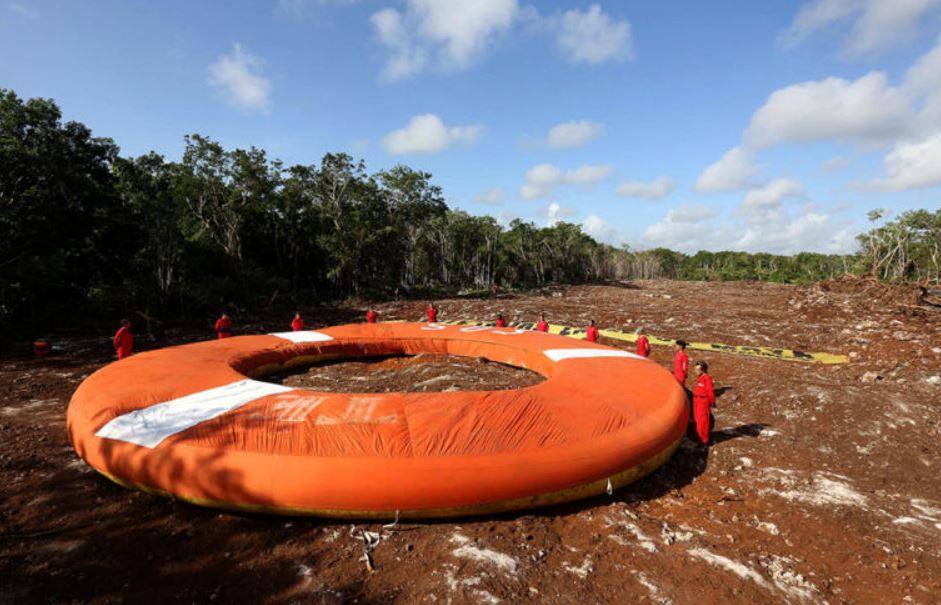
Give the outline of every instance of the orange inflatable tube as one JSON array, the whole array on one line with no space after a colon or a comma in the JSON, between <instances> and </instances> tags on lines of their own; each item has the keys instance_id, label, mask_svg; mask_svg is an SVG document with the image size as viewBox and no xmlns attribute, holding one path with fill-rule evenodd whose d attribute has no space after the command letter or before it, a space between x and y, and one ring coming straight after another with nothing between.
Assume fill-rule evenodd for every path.
<instances>
[{"instance_id":1,"label":"orange inflatable tube","mask_svg":"<svg viewBox=\"0 0 941 605\"><path fill-rule=\"evenodd\" d=\"M122 484L214 507L353 518L462 516L528 508L588 497L624 485L653 470L670 456L683 437L688 420L685 393L668 372L655 363L618 349L520 329L400 323L347 325L320 330L240 337L189 344L138 354L99 369L79 386L68 407L68 432L78 454L95 469ZM416 354L424 352L478 357L535 371L547 378L541 384L517 390L466 392L350 394L306 391L255 380L278 370L335 358Z\"/></svg>"}]
</instances>

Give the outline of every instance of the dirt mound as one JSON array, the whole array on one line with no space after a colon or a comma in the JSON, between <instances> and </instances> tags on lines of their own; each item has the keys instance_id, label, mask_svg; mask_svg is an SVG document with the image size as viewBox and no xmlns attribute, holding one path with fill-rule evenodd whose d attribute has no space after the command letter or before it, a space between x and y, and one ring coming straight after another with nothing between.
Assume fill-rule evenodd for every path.
<instances>
[{"instance_id":1,"label":"dirt mound","mask_svg":"<svg viewBox=\"0 0 941 605\"><path fill-rule=\"evenodd\" d=\"M835 305L851 311L862 310L874 313L893 313L924 304L925 288L914 284L894 284L882 282L870 277L845 276L818 283L803 289L803 296L793 298L792 307L798 310L805 307Z\"/></svg>"},{"instance_id":2,"label":"dirt mound","mask_svg":"<svg viewBox=\"0 0 941 605\"><path fill-rule=\"evenodd\" d=\"M545 380L540 375L526 370L488 361L482 358L468 358L445 355L421 354L414 356L400 356L366 360L345 360L321 364L283 374L269 376L264 380L289 386L319 391L350 393L416 392L443 392L477 390L504 390L532 386Z\"/></svg>"}]
</instances>

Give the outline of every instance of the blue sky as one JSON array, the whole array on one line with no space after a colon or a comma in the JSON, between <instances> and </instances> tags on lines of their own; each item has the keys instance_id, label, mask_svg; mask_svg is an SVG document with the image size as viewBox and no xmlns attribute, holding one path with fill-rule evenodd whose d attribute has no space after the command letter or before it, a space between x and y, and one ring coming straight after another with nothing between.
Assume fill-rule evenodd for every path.
<instances>
[{"instance_id":1,"label":"blue sky","mask_svg":"<svg viewBox=\"0 0 941 605\"><path fill-rule=\"evenodd\" d=\"M0 85L24 97L53 97L66 115L115 140L127 156L155 150L172 160L181 156L184 133L202 133L230 147L256 145L288 163L315 163L327 151L345 151L365 159L371 172L402 163L431 172L453 206L506 221L518 217L541 224L567 219L603 241L642 249L662 245L685 251L735 249L789 253L802 250L851 252L869 209L939 208L941 196L941 0L813 0L806 2L521 2L517 0L286 0L229 2L55 1L0 0Z\"/></svg>"}]
</instances>

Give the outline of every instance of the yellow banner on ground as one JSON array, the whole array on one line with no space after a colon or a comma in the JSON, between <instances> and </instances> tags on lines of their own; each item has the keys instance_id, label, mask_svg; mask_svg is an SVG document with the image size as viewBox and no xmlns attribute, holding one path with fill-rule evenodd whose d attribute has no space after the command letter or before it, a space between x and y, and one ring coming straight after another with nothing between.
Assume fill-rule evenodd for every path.
<instances>
[{"instance_id":1,"label":"yellow banner on ground","mask_svg":"<svg viewBox=\"0 0 941 605\"><path fill-rule=\"evenodd\" d=\"M845 355L826 353L809 353L792 349L711 343L687 342L687 349L736 354L747 356L809 363L834 364L843 364L849 361ZM549 333L580 339L585 339L586 329L550 324ZM598 333L604 337L626 342L637 342L637 334L615 330L601 329ZM438 323L453 325L482 326L494 326L495 322L474 320L447 320ZM647 335L651 345L673 345L676 340ZM535 323L523 322L508 322L508 326L519 329L535 330Z\"/></svg>"}]
</instances>

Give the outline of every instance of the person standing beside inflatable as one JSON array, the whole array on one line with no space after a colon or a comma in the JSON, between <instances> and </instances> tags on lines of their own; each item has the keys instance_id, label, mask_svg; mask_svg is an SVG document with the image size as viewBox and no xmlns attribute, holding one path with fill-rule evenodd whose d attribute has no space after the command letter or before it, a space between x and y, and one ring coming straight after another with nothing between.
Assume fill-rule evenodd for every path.
<instances>
[{"instance_id":1,"label":"person standing beside inflatable","mask_svg":"<svg viewBox=\"0 0 941 605\"><path fill-rule=\"evenodd\" d=\"M373 309L368 309L366 315L366 319L367 323L372 324L376 324L378 315Z\"/></svg>"},{"instance_id":2,"label":"person standing beside inflatable","mask_svg":"<svg viewBox=\"0 0 941 605\"><path fill-rule=\"evenodd\" d=\"M232 322L229 316L224 311L215 324L215 330L217 333L218 339L228 338L232 336Z\"/></svg>"},{"instance_id":3,"label":"person standing beside inflatable","mask_svg":"<svg viewBox=\"0 0 941 605\"><path fill-rule=\"evenodd\" d=\"M688 356L685 350L687 345L687 343L683 340L677 340L674 347L675 351L674 362L674 369L673 374L677 381L685 388L685 384L688 376Z\"/></svg>"},{"instance_id":4,"label":"person standing beside inflatable","mask_svg":"<svg viewBox=\"0 0 941 605\"><path fill-rule=\"evenodd\" d=\"M549 325L547 321L544 313L540 313L540 321L536 325L536 331L541 332L548 333Z\"/></svg>"},{"instance_id":5,"label":"person standing beside inflatable","mask_svg":"<svg viewBox=\"0 0 941 605\"><path fill-rule=\"evenodd\" d=\"M113 344L118 361L130 356L133 351L133 335L131 331L131 322L126 319L121 319L121 326L117 331L113 339Z\"/></svg>"},{"instance_id":6,"label":"person standing beside inflatable","mask_svg":"<svg viewBox=\"0 0 941 605\"><path fill-rule=\"evenodd\" d=\"M599 333L594 319L591 319L586 330L586 340L589 342L597 342L599 337Z\"/></svg>"},{"instance_id":7,"label":"person standing beside inflatable","mask_svg":"<svg viewBox=\"0 0 941 605\"><path fill-rule=\"evenodd\" d=\"M429 323L433 323L437 322L438 313L438 309L433 302L430 302L426 310L426 318Z\"/></svg>"},{"instance_id":8,"label":"person standing beside inflatable","mask_svg":"<svg viewBox=\"0 0 941 605\"><path fill-rule=\"evenodd\" d=\"M496 320L495 327L499 328L503 328L507 327L507 323L502 314L498 314Z\"/></svg>"},{"instance_id":9,"label":"person standing beside inflatable","mask_svg":"<svg viewBox=\"0 0 941 605\"><path fill-rule=\"evenodd\" d=\"M712 421L711 408L715 406L716 400L712 378L708 373L708 363L704 361L698 361L693 368L697 377L696 385L693 390L693 413L698 437L703 445L709 445L710 431Z\"/></svg>"},{"instance_id":10,"label":"person standing beside inflatable","mask_svg":"<svg viewBox=\"0 0 941 605\"><path fill-rule=\"evenodd\" d=\"M304 322L299 312L296 312L294 317L291 322L291 329L295 332L304 330Z\"/></svg>"},{"instance_id":11,"label":"person standing beside inflatable","mask_svg":"<svg viewBox=\"0 0 941 605\"><path fill-rule=\"evenodd\" d=\"M646 335L642 333L638 333L637 346L636 354L640 356L646 358L650 356L651 346L648 339Z\"/></svg>"}]
</instances>

